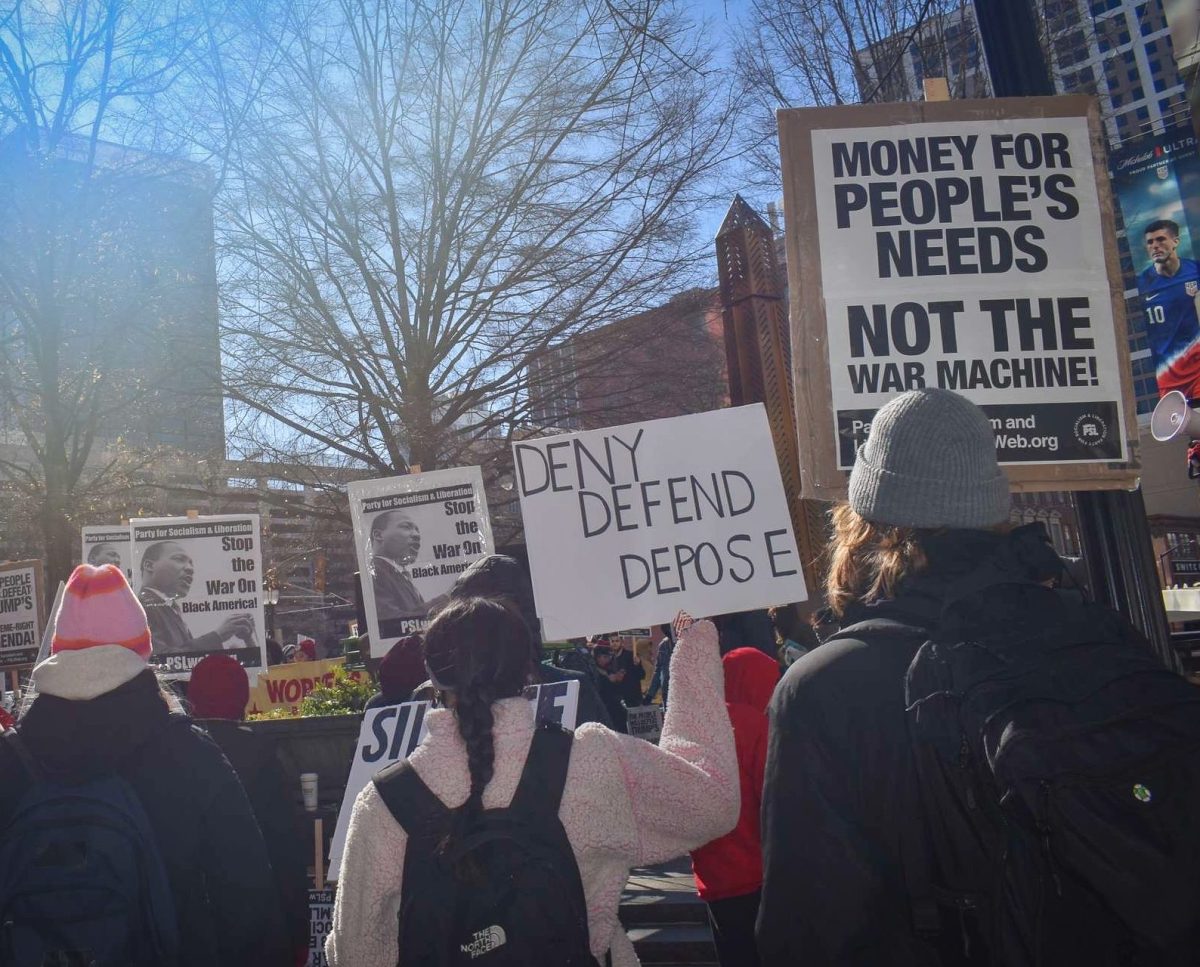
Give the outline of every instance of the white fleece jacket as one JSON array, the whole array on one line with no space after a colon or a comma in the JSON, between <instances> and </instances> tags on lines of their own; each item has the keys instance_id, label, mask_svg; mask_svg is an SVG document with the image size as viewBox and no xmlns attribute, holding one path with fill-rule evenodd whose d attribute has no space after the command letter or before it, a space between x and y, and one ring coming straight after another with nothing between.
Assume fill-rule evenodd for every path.
<instances>
[{"instance_id":1,"label":"white fleece jacket","mask_svg":"<svg viewBox=\"0 0 1200 967\"><path fill-rule=\"evenodd\" d=\"M696 623L680 641L671 659L671 701L658 747L591 722L577 729L559 815L578 863L588 910L591 950L600 960L610 948L614 967L634 967L639 961L618 920L618 904L631 867L664 862L730 831L739 813L739 779L732 731L723 696L723 677L715 628L707 621ZM325 950L331 967L380 967L397 963L397 919L401 899L406 836L370 783L356 799L345 845L331 932ZM409 759L421 778L446 806L459 807L468 797L469 779L465 750L451 709L429 713L429 736ZM514 795L534 731L533 704L520 698L502 700L494 706L495 771L483 797L484 808L504 808Z\"/></svg>"}]
</instances>

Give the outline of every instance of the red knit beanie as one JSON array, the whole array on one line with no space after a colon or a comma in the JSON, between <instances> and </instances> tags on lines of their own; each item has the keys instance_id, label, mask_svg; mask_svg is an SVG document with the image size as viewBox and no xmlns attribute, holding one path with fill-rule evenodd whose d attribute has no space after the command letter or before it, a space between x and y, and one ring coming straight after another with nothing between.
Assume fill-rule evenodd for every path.
<instances>
[{"instance_id":1,"label":"red knit beanie","mask_svg":"<svg viewBox=\"0 0 1200 967\"><path fill-rule=\"evenodd\" d=\"M192 670L187 696L196 718L209 719L223 719L237 721L243 718L249 697L249 685L247 673L240 663L231 656L215 652L201 660Z\"/></svg>"}]
</instances>

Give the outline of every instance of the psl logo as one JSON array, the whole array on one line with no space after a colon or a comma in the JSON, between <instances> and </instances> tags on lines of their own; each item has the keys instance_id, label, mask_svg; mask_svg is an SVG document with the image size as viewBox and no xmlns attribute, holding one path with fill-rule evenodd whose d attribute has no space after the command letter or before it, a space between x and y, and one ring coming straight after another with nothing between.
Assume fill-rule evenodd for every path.
<instances>
[{"instance_id":1,"label":"psl logo","mask_svg":"<svg viewBox=\"0 0 1200 967\"><path fill-rule=\"evenodd\" d=\"M494 925L474 933L471 942L460 946L462 952L469 955L472 960L495 950L504 945L507 939L503 928L498 925Z\"/></svg>"}]
</instances>

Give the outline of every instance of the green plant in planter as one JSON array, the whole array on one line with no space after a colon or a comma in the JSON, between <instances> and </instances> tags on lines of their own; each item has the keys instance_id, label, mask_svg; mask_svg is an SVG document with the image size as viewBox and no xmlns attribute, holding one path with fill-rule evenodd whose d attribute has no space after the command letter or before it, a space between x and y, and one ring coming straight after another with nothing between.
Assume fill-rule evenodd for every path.
<instances>
[{"instance_id":1,"label":"green plant in planter","mask_svg":"<svg viewBox=\"0 0 1200 967\"><path fill-rule=\"evenodd\" d=\"M355 678L343 667L336 667L333 671L333 680L330 685L317 687L303 699L299 707L301 717L307 717L356 714L363 711L367 702L377 692L377 687L369 675L363 673L360 678Z\"/></svg>"}]
</instances>

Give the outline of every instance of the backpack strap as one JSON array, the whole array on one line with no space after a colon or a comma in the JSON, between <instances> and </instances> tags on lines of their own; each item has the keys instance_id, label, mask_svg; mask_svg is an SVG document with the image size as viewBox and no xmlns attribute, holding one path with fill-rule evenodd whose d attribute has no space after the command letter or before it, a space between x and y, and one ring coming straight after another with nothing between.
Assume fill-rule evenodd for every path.
<instances>
[{"instance_id":1,"label":"backpack strap","mask_svg":"<svg viewBox=\"0 0 1200 967\"><path fill-rule=\"evenodd\" d=\"M396 821L410 837L442 836L452 813L432 792L406 758L387 767L374 777L373 782L379 795Z\"/></svg>"},{"instance_id":2,"label":"backpack strap","mask_svg":"<svg viewBox=\"0 0 1200 967\"><path fill-rule=\"evenodd\" d=\"M45 772L30 753L28 748L20 738L16 730L10 730L0 733L0 739L8 743L8 747L12 750L31 779L38 783L45 779Z\"/></svg>"},{"instance_id":3,"label":"backpack strap","mask_svg":"<svg viewBox=\"0 0 1200 967\"><path fill-rule=\"evenodd\" d=\"M573 746L573 733L553 723L543 722L535 728L522 774L510 807L524 814L556 816L560 806Z\"/></svg>"}]
</instances>

